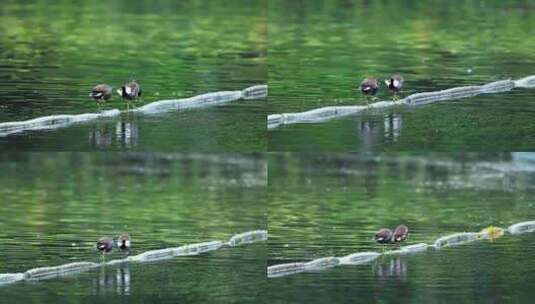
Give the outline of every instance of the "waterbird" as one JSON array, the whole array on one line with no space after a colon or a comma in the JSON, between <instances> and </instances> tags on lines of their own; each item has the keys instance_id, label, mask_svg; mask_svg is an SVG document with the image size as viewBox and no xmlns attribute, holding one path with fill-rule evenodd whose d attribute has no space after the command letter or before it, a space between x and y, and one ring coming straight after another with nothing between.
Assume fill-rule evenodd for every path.
<instances>
[{"instance_id":1,"label":"waterbird","mask_svg":"<svg viewBox=\"0 0 535 304\"><path fill-rule=\"evenodd\" d=\"M393 233L392 241L396 243L399 243L407 239L409 232L409 230L407 226L402 224L396 227Z\"/></svg>"},{"instance_id":2,"label":"waterbird","mask_svg":"<svg viewBox=\"0 0 535 304\"><path fill-rule=\"evenodd\" d=\"M368 101L368 96L374 96L379 88L379 82L374 78L366 78L361 82L360 87L361 92L367 97L367 103ZM372 99L374 98L376 97L372 97Z\"/></svg>"},{"instance_id":3,"label":"waterbird","mask_svg":"<svg viewBox=\"0 0 535 304\"><path fill-rule=\"evenodd\" d=\"M125 233L118 238L117 242L117 246L122 250L129 250L129 249L131 245L131 240L129 235Z\"/></svg>"},{"instance_id":4,"label":"waterbird","mask_svg":"<svg viewBox=\"0 0 535 304\"><path fill-rule=\"evenodd\" d=\"M134 100L140 97L142 93L142 90L140 85L134 80L131 81L131 82L124 84L121 88L117 90L117 93L123 98L127 100Z\"/></svg>"},{"instance_id":5,"label":"waterbird","mask_svg":"<svg viewBox=\"0 0 535 304\"><path fill-rule=\"evenodd\" d=\"M92 88L91 92L88 96L93 98L98 102L105 101L112 97L112 87L106 84L98 84Z\"/></svg>"},{"instance_id":6,"label":"waterbird","mask_svg":"<svg viewBox=\"0 0 535 304\"><path fill-rule=\"evenodd\" d=\"M398 98L397 93L399 93L403 85L404 79L401 75L397 74L393 74L389 79L385 80L385 83L388 88L394 93L394 101L399 99Z\"/></svg>"},{"instance_id":7,"label":"waterbird","mask_svg":"<svg viewBox=\"0 0 535 304\"><path fill-rule=\"evenodd\" d=\"M106 253L111 251L113 247L113 240L109 237L103 237L99 239L96 244L96 248L103 253Z\"/></svg>"},{"instance_id":8,"label":"waterbird","mask_svg":"<svg viewBox=\"0 0 535 304\"><path fill-rule=\"evenodd\" d=\"M380 244L384 244L391 243L392 238L393 234L392 230L391 230L387 228L381 228L375 235L375 241Z\"/></svg>"}]
</instances>

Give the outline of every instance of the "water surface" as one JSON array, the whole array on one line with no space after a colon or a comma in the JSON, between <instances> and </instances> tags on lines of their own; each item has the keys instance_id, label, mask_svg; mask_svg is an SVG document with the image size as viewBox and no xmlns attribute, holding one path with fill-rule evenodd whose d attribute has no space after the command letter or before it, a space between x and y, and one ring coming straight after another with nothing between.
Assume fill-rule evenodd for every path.
<instances>
[{"instance_id":1,"label":"water surface","mask_svg":"<svg viewBox=\"0 0 535 304\"><path fill-rule=\"evenodd\" d=\"M116 0L85 3L52 3L36 1L4 1L0 10L0 122L20 121L48 115L87 113L116 108L125 110L126 104L117 96L99 108L87 95L95 84L106 83L117 87L134 78L142 85L143 95L137 106L158 100L190 97L204 93L229 90L240 90L250 86L267 83L265 1L230 1L225 5L204 1L139 1L132 3L128 1ZM259 151L265 146L265 101L239 101L231 105L207 109L201 109L152 117L133 117L125 115L111 122L103 120L50 132L34 131L0 138L0 146L5 149L42 150L67 150L82 151L103 149L122 150L128 149L162 151L190 150L199 151ZM94 133L112 133L105 142L92 140Z\"/></svg>"},{"instance_id":2,"label":"water surface","mask_svg":"<svg viewBox=\"0 0 535 304\"><path fill-rule=\"evenodd\" d=\"M477 232L490 225L502 227L535 218L534 204L535 157L531 154L437 154L428 154L364 156L336 154L280 154L270 156L269 195L269 220L268 265L307 261L320 257L341 256L364 251L382 251L382 247L373 243L373 235L380 228L406 223L412 231L406 245L424 242L430 244L441 236L459 232ZM494 242L482 241L411 256L383 256L369 265L355 266L342 266L322 271L302 273L268 280L268 292L275 303L302 302L326 303L330 301L345 303L395 302L468 303L508 302L529 303L535 294L531 289L535 265L529 257L531 251L535 249L535 234L513 236L507 234Z\"/></svg>"},{"instance_id":3,"label":"water surface","mask_svg":"<svg viewBox=\"0 0 535 304\"><path fill-rule=\"evenodd\" d=\"M122 232L129 232L133 240L131 256L145 251L215 240L227 240L236 233L266 228L265 207L266 164L261 155L152 154L44 153L0 154L2 209L0 216L0 273L22 272L35 267L52 266L81 261L99 262L101 258L94 246L97 239L103 236L117 237ZM78 275L32 282L24 281L0 287L0 302L12 302L17 300L55 302L59 300L70 302L90 295L106 295L105 301L113 302L117 295L130 295L153 302L209 302L216 298L223 303L250 302L255 299L265 280L265 242L231 248L224 248L196 256L182 257L160 262L101 267ZM109 260L123 257L120 252L114 251L105 258Z\"/></svg>"},{"instance_id":4,"label":"water surface","mask_svg":"<svg viewBox=\"0 0 535 304\"><path fill-rule=\"evenodd\" d=\"M326 106L361 105L367 103L357 87L364 78L371 76L384 79L397 72L405 76L405 83L401 96L407 96L413 93L435 91L460 86L483 84L498 80L533 75L535 70L534 41L535 18L533 5L524 1L465 1L454 5L449 1L435 1L431 4L420 1L335 1L305 1L299 2L273 1L269 8L269 114L299 112ZM516 89L511 92L440 103L410 109L402 107L319 123L281 126L268 132L269 151L309 151L314 150L341 151L426 150L430 151L483 150L515 151L535 148L533 115L535 106L534 90ZM382 100L392 99L384 84L377 95Z\"/></svg>"}]
</instances>

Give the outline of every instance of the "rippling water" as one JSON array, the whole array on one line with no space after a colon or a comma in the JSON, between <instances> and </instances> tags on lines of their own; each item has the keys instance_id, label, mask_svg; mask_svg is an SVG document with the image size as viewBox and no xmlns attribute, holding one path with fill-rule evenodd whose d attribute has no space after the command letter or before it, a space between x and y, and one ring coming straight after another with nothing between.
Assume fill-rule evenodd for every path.
<instances>
[{"instance_id":1,"label":"rippling water","mask_svg":"<svg viewBox=\"0 0 535 304\"><path fill-rule=\"evenodd\" d=\"M533 200L535 175L534 158L531 153L495 154L436 154L381 155L376 157L338 154L287 154L271 155L269 161L269 220L268 265L304 261L330 256L341 256L357 252L383 250L371 238L380 227L394 227L401 223L407 224L412 232L406 244L429 243L444 235L460 232L477 232L491 225L505 228L514 223L535 219L535 204ZM535 249L535 234L515 235L507 234L494 242L482 241L406 257L381 257L370 265L360 266L342 266L322 271L302 273L268 280L268 293L275 303L297 302L401 302L530 302L534 294L530 287L535 267L528 254Z\"/></svg>"},{"instance_id":2,"label":"rippling water","mask_svg":"<svg viewBox=\"0 0 535 304\"><path fill-rule=\"evenodd\" d=\"M520 1L467 1L454 5L447 1L435 1L432 5L419 1L318 1L296 2L275 1L270 5L269 32L269 114L299 112L325 106L344 105L364 105L365 100L357 87L365 77L372 76L384 79L397 71L406 77L402 97L418 92L426 92L511 78L515 79L534 74L535 58L533 54L534 12L532 4ZM320 123L282 126L269 132L269 151L289 150L293 151L324 150L329 151L410 150L449 151L458 149L511 151L533 149L535 144L531 135L535 130L533 122L533 90L518 90L506 94L484 95L456 102L447 102L409 109L403 107ZM383 84L378 94L379 99L390 99L391 95Z\"/></svg>"},{"instance_id":3,"label":"rippling water","mask_svg":"<svg viewBox=\"0 0 535 304\"><path fill-rule=\"evenodd\" d=\"M163 1L156 4L149 1L94 1L90 3L58 3L3 1L0 12L0 122L19 121L48 115L86 113L115 108L124 109L127 105L116 95L100 109L87 95L95 84L106 83L117 87L131 79L139 80L143 88L143 95L139 105L162 99L185 98L208 92L243 89L249 86L266 83L266 27L264 1L232 1L224 6L204 1ZM263 101L240 101L235 104L212 109L204 109L159 116L158 118L124 117L117 123L130 124L131 131L122 130L129 127L107 126L106 120L50 132L29 132L0 138L0 146L6 149L16 147L28 150L81 150L110 149L224 151L257 151L265 147L265 114ZM96 132L117 134L102 142L92 140ZM251 136L236 136L236 130L246 130Z\"/></svg>"},{"instance_id":4,"label":"rippling water","mask_svg":"<svg viewBox=\"0 0 535 304\"><path fill-rule=\"evenodd\" d=\"M215 240L228 240L233 234L258 229L266 229L265 204L266 165L262 155L151 154L39 153L5 154L0 155L2 211L0 215L0 273L22 272L35 267L52 266L81 261L99 262L101 257L94 247L97 239L106 235L115 237L126 230L133 238L132 255L150 250ZM216 298L228 303L253 301L265 280L265 242L231 248L226 248L196 256L177 258L162 262L108 266L68 277L32 282L19 282L0 287L0 301L18 299L55 301L61 299L73 300L81 296L94 295L133 295L139 298L158 296L161 300L203 302ZM113 251L105 259L122 258L122 253ZM112 296L105 301L114 301Z\"/></svg>"}]
</instances>

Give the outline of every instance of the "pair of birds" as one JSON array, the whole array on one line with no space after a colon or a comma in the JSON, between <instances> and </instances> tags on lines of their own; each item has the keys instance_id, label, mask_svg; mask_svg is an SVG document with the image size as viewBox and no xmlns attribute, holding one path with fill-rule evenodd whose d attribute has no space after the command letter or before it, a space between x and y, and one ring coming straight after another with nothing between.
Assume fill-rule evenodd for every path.
<instances>
[{"instance_id":1,"label":"pair of birds","mask_svg":"<svg viewBox=\"0 0 535 304\"><path fill-rule=\"evenodd\" d=\"M379 81L375 78L367 78L362 81L360 85L360 89L363 94L367 96L374 96L377 92L379 88ZM398 100L397 93L400 92L403 85L404 79L401 75L397 74L393 74L389 79L385 80L385 83L390 90L394 93L394 100Z\"/></svg>"},{"instance_id":2,"label":"pair of birds","mask_svg":"<svg viewBox=\"0 0 535 304\"><path fill-rule=\"evenodd\" d=\"M125 84L121 88L117 90L117 93L124 99L129 101L134 100L140 97L142 93L141 86L134 80L130 82ZM99 84L94 87L89 95L98 102L106 101L112 97L112 90L113 90L112 86L105 84Z\"/></svg>"},{"instance_id":3,"label":"pair of birds","mask_svg":"<svg viewBox=\"0 0 535 304\"><path fill-rule=\"evenodd\" d=\"M375 241L380 244L385 244L400 243L408 238L409 230L407 226L402 224L402 225L397 226L393 232L391 229L385 228L380 229L375 235Z\"/></svg>"},{"instance_id":4,"label":"pair of birds","mask_svg":"<svg viewBox=\"0 0 535 304\"><path fill-rule=\"evenodd\" d=\"M114 242L112 238L108 237L103 237L98 240L96 244L96 248L102 253L106 253L110 252L113 248ZM131 245L131 240L129 235L127 234L124 234L120 235L117 241L117 247L124 251L128 251Z\"/></svg>"}]
</instances>

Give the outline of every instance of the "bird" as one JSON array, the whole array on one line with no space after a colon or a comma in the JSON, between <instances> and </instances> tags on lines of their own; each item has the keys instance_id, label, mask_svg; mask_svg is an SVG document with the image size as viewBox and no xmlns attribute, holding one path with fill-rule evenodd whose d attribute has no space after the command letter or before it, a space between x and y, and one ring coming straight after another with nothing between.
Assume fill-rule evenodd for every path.
<instances>
[{"instance_id":1,"label":"bird","mask_svg":"<svg viewBox=\"0 0 535 304\"><path fill-rule=\"evenodd\" d=\"M397 93L399 93L403 85L404 79L401 75L397 74L393 74L389 79L385 80L385 83L388 88L394 93L394 101L398 100Z\"/></svg>"},{"instance_id":2,"label":"bird","mask_svg":"<svg viewBox=\"0 0 535 304\"><path fill-rule=\"evenodd\" d=\"M98 84L92 88L91 92L88 96L93 98L98 102L100 102L105 101L111 98L112 94L112 87L106 84Z\"/></svg>"},{"instance_id":3,"label":"bird","mask_svg":"<svg viewBox=\"0 0 535 304\"><path fill-rule=\"evenodd\" d=\"M386 244L391 243L392 238L393 234L392 230L391 230L387 228L381 228L375 235L375 241L380 244Z\"/></svg>"},{"instance_id":4,"label":"bird","mask_svg":"<svg viewBox=\"0 0 535 304\"><path fill-rule=\"evenodd\" d=\"M393 233L392 241L395 243L400 243L408 238L409 230L407 226L402 224L396 227Z\"/></svg>"},{"instance_id":5,"label":"bird","mask_svg":"<svg viewBox=\"0 0 535 304\"><path fill-rule=\"evenodd\" d=\"M367 97L367 103L368 101L368 96L372 95L372 99L375 98L374 96L379 88L379 82L374 78L366 78L361 82L360 87L361 92Z\"/></svg>"},{"instance_id":6,"label":"bird","mask_svg":"<svg viewBox=\"0 0 535 304\"><path fill-rule=\"evenodd\" d=\"M131 245L131 240L129 235L125 233L119 237L117 241L117 245L121 250L125 251L129 250L129 249Z\"/></svg>"},{"instance_id":7,"label":"bird","mask_svg":"<svg viewBox=\"0 0 535 304\"><path fill-rule=\"evenodd\" d=\"M107 253L111 251L113 247L113 240L109 237L103 237L99 239L96 244L96 248L104 254L105 253Z\"/></svg>"},{"instance_id":8,"label":"bird","mask_svg":"<svg viewBox=\"0 0 535 304\"><path fill-rule=\"evenodd\" d=\"M127 100L134 100L140 97L142 93L142 90L140 85L134 80L131 81L131 82L124 84L121 88L117 90L117 93L123 98Z\"/></svg>"}]
</instances>

